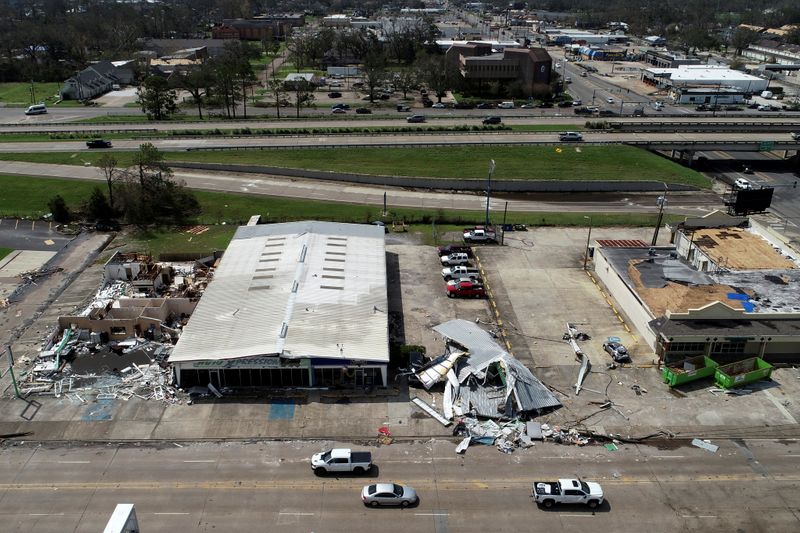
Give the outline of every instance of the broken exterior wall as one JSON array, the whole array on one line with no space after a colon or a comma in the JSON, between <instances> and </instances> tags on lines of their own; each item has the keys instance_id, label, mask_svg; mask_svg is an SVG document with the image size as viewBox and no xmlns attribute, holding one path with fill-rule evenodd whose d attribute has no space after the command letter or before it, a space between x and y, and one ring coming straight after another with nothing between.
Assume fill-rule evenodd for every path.
<instances>
[{"instance_id":1,"label":"broken exterior wall","mask_svg":"<svg viewBox=\"0 0 800 533\"><path fill-rule=\"evenodd\" d=\"M605 258L600 247L594 255L594 271L598 279L603 282L609 293L618 303L620 309L639 332L645 342L655 350L658 335L650 328L649 323L654 317L646 305L630 288Z\"/></svg>"},{"instance_id":2,"label":"broken exterior wall","mask_svg":"<svg viewBox=\"0 0 800 533\"><path fill-rule=\"evenodd\" d=\"M117 301L120 307L113 307L96 309L88 316L69 316L59 317L58 322L60 330L71 328L87 329L93 332L109 334L109 340L121 340L140 335L152 325L159 331L170 317L178 318L182 315L191 315L197 303L196 300L183 298L155 299L124 298Z\"/></svg>"}]
</instances>

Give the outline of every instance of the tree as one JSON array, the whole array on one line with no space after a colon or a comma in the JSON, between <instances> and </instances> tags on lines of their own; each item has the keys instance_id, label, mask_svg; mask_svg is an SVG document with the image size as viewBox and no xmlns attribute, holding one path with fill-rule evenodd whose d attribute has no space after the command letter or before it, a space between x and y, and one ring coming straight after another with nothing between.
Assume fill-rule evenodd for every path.
<instances>
[{"instance_id":1,"label":"tree","mask_svg":"<svg viewBox=\"0 0 800 533\"><path fill-rule=\"evenodd\" d=\"M72 220L72 215L64 199L59 195L57 195L48 202L48 208L54 220L60 223L68 223Z\"/></svg>"},{"instance_id":2,"label":"tree","mask_svg":"<svg viewBox=\"0 0 800 533\"><path fill-rule=\"evenodd\" d=\"M194 102L197 107L199 118L203 120L203 115L202 111L205 104L205 99L209 86L213 85L214 75L208 62L196 68L180 73L174 77L173 85L190 93Z\"/></svg>"},{"instance_id":3,"label":"tree","mask_svg":"<svg viewBox=\"0 0 800 533\"><path fill-rule=\"evenodd\" d=\"M210 67L215 74L214 79L214 86L218 95L222 97L227 116L236 116L236 107L239 101L244 101L244 113L246 117L246 87L255 80L255 75L249 60L258 56L258 50L241 41L230 41L225 43L223 53L212 61Z\"/></svg>"},{"instance_id":4,"label":"tree","mask_svg":"<svg viewBox=\"0 0 800 533\"><path fill-rule=\"evenodd\" d=\"M102 191L99 187L94 187L92 193L86 206L86 216L88 220L100 221L113 219L115 217L115 213Z\"/></svg>"},{"instance_id":5,"label":"tree","mask_svg":"<svg viewBox=\"0 0 800 533\"><path fill-rule=\"evenodd\" d=\"M367 88L370 102L373 103L375 96L375 89L382 85L386 78L386 59L385 55L381 49L376 49L367 53L363 63L364 83Z\"/></svg>"},{"instance_id":6,"label":"tree","mask_svg":"<svg viewBox=\"0 0 800 533\"><path fill-rule=\"evenodd\" d=\"M165 164L163 154L150 143L141 144L139 151L134 154L133 165L126 173L126 180L119 185L120 200L123 214L128 222L144 227L152 224L183 223L200 212L199 203L191 192L185 189L184 184L175 182L172 178L172 170Z\"/></svg>"},{"instance_id":7,"label":"tree","mask_svg":"<svg viewBox=\"0 0 800 533\"><path fill-rule=\"evenodd\" d=\"M394 75L394 86L403 93L404 100L407 96L408 91L416 89L418 85L418 73L413 69L409 68L404 68Z\"/></svg>"},{"instance_id":8,"label":"tree","mask_svg":"<svg viewBox=\"0 0 800 533\"><path fill-rule=\"evenodd\" d=\"M147 116L149 120L164 120L177 112L177 92L169 86L168 82L164 78L157 76L150 76L144 80L137 92L138 98L137 102L140 104L142 110Z\"/></svg>"},{"instance_id":9,"label":"tree","mask_svg":"<svg viewBox=\"0 0 800 533\"><path fill-rule=\"evenodd\" d=\"M295 103L296 111L296 117L300 118L300 111L301 107L308 107L312 106L315 99L314 92L317 86L313 83L305 80L298 80L294 82Z\"/></svg>"},{"instance_id":10,"label":"tree","mask_svg":"<svg viewBox=\"0 0 800 533\"><path fill-rule=\"evenodd\" d=\"M435 91L439 102L441 102L441 97L451 86L450 81L452 77L449 74L444 54L427 54L422 56L417 60L416 65L417 71L420 78L427 85L428 89Z\"/></svg>"},{"instance_id":11,"label":"tree","mask_svg":"<svg viewBox=\"0 0 800 533\"><path fill-rule=\"evenodd\" d=\"M750 30L742 28L737 28L731 36L730 43L735 49L735 55L740 56L743 50L753 43L757 41L758 37L758 34Z\"/></svg>"},{"instance_id":12,"label":"tree","mask_svg":"<svg viewBox=\"0 0 800 533\"><path fill-rule=\"evenodd\" d=\"M113 184L119 177L118 161L114 155L110 153L106 153L101 156L97 162L97 166L101 169L107 184L109 199L109 206L113 209L114 205Z\"/></svg>"},{"instance_id":13,"label":"tree","mask_svg":"<svg viewBox=\"0 0 800 533\"><path fill-rule=\"evenodd\" d=\"M275 106L277 119L280 119L280 111L281 105L286 98L287 92L283 81L274 76L267 81L267 86L273 97L273 102Z\"/></svg>"}]
</instances>

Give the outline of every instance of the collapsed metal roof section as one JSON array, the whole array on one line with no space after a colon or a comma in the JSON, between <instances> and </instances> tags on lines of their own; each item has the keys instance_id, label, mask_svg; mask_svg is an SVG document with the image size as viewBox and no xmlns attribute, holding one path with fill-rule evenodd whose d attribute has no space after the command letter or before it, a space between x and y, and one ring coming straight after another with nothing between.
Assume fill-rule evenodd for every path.
<instances>
[{"instance_id":1,"label":"collapsed metal roof section","mask_svg":"<svg viewBox=\"0 0 800 533\"><path fill-rule=\"evenodd\" d=\"M471 403L481 416L496 417L505 414L496 407L504 407L503 411L508 415L509 400L513 399L513 403L519 411L535 411L562 405L542 382L536 378L531 371L500 346L490 334L472 322L460 319L455 319L436 326L432 329L452 341L468 350L468 357L459 359L457 378L461 386L453 399L454 404ZM486 390L481 386L476 386L476 379L468 384L470 376L483 381L490 366L496 363L505 373L505 389L501 395L497 396L496 391Z\"/></svg>"}]
</instances>

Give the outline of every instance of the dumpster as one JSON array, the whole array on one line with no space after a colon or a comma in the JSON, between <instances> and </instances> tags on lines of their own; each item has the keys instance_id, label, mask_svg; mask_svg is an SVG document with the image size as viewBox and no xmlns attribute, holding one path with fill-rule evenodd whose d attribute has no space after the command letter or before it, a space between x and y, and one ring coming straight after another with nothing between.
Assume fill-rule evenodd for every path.
<instances>
[{"instance_id":1,"label":"dumpster","mask_svg":"<svg viewBox=\"0 0 800 533\"><path fill-rule=\"evenodd\" d=\"M696 356L664 368L662 374L663 381L671 387L673 387L714 375L718 364L711 359L705 356Z\"/></svg>"},{"instance_id":2,"label":"dumpster","mask_svg":"<svg viewBox=\"0 0 800 533\"><path fill-rule=\"evenodd\" d=\"M733 363L717 367L715 374L715 379L718 386L727 389L740 386L763 379L769 378L773 368L770 364L760 358L756 357Z\"/></svg>"}]
</instances>

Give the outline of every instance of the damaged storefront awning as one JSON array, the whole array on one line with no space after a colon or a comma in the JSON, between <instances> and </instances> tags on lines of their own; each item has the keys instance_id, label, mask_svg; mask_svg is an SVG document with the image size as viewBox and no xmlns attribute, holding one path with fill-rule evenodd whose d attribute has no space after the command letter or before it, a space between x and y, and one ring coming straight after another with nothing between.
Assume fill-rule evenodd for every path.
<instances>
[{"instance_id":1,"label":"damaged storefront awning","mask_svg":"<svg viewBox=\"0 0 800 533\"><path fill-rule=\"evenodd\" d=\"M484 404L506 404L511 398L519 411L533 411L560 406L561 404L546 387L522 364L498 344L491 335L476 324L465 320L455 319L436 326L432 329L464 348L468 351L468 357L460 359L457 372L457 380L461 385L459 392L465 394L460 399L463 407L465 396L469 396L468 400L475 408ZM503 391L489 391L476 384L482 382L490 367L495 364L502 368L505 375L505 386ZM482 416L492 416L490 406L484 405L485 409L480 409ZM458 401L455 394L452 401L457 405ZM471 381L470 387L464 386ZM471 376L478 380L470 380Z\"/></svg>"}]
</instances>

